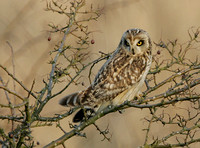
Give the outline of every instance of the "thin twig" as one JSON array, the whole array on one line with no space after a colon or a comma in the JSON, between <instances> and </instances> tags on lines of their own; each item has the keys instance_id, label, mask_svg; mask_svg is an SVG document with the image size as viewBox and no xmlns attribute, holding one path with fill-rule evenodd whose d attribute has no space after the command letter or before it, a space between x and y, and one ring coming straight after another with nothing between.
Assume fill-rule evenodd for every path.
<instances>
[{"instance_id":1,"label":"thin twig","mask_svg":"<svg viewBox=\"0 0 200 148\"><path fill-rule=\"evenodd\" d=\"M0 89L2 89L13 95L17 97L23 101L24 99L24 98L15 92L8 89L7 87L0 85Z\"/></svg>"},{"instance_id":2,"label":"thin twig","mask_svg":"<svg viewBox=\"0 0 200 148\"><path fill-rule=\"evenodd\" d=\"M13 76L14 75L10 73L5 67L0 64L0 68L1 68L14 80L26 91L29 92L29 90L24 86L22 82L20 82L17 78ZM36 94L31 93L32 96L36 99L38 98L34 95Z\"/></svg>"},{"instance_id":3,"label":"thin twig","mask_svg":"<svg viewBox=\"0 0 200 148\"><path fill-rule=\"evenodd\" d=\"M111 139L107 137L106 133L107 135L109 133L108 128L104 131L103 131L99 128L97 124L93 123L93 124L100 133L101 134L102 134L104 138L100 141L104 141L105 139L110 142Z\"/></svg>"},{"instance_id":4,"label":"thin twig","mask_svg":"<svg viewBox=\"0 0 200 148\"><path fill-rule=\"evenodd\" d=\"M12 61L13 73L13 75L15 78L15 66L14 57L14 53L13 48L9 41L6 41L11 50L11 55L12 59L11 57ZM13 89L16 93L16 86L15 81L13 78ZM11 108L11 112L12 116L15 116L15 112L14 108ZM14 129L14 121L12 121L12 132ZM14 102L13 100L14 104L16 104L16 98L14 94Z\"/></svg>"}]
</instances>

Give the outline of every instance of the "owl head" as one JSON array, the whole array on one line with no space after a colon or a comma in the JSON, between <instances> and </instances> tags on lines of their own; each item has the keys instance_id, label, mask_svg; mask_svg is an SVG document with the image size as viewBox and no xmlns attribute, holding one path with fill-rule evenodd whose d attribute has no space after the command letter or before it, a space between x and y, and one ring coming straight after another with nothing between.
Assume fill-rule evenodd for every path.
<instances>
[{"instance_id":1,"label":"owl head","mask_svg":"<svg viewBox=\"0 0 200 148\"><path fill-rule=\"evenodd\" d=\"M147 32L141 29L130 29L126 31L123 35L121 40L120 45L123 49L127 50L133 54L137 54L142 53L146 51L150 51L151 49L151 41L149 36Z\"/></svg>"}]
</instances>

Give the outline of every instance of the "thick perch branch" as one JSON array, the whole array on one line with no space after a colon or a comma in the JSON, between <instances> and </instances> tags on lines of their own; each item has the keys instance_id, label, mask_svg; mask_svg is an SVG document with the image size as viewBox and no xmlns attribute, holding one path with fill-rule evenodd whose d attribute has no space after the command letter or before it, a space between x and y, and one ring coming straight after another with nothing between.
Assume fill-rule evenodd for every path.
<instances>
[{"instance_id":1,"label":"thick perch branch","mask_svg":"<svg viewBox=\"0 0 200 148\"><path fill-rule=\"evenodd\" d=\"M72 137L81 131L88 126L94 123L95 123L95 121L109 113L119 111L117 110L125 109L130 107L143 108L150 108L162 106L166 105L171 104L174 102L180 101L184 101L196 99L200 99L200 96L195 96L197 97L193 97L189 98L190 97L184 98L178 98L173 100L160 103L149 105L142 105L138 102L135 103L130 101L130 102L127 101L120 105L116 106L109 106L93 117L82 123L73 130L65 134L57 140L53 141L47 145L46 144L45 148L49 148L54 147L58 145L62 144L68 139Z\"/></svg>"}]
</instances>

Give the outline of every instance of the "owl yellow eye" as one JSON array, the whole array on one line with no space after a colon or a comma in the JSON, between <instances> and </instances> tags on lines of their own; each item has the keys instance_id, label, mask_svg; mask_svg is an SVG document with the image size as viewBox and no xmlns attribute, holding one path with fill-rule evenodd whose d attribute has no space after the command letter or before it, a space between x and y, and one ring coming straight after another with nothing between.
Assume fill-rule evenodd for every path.
<instances>
[{"instance_id":1,"label":"owl yellow eye","mask_svg":"<svg viewBox=\"0 0 200 148\"><path fill-rule=\"evenodd\" d=\"M141 40L137 43L137 46L140 46L144 44L144 42L145 41Z\"/></svg>"}]
</instances>

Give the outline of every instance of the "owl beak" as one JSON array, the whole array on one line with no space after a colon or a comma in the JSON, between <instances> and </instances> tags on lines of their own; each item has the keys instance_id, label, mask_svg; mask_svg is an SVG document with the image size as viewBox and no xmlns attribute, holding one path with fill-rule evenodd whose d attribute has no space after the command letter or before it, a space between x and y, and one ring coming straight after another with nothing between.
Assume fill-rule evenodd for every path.
<instances>
[{"instance_id":1,"label":"owl beak","mask_svg":"<svg viewBox=\"0 0 200 148\"><path fill-rule=\"evenodd\" d=\"M135 53L135 51L133 47L132 50L131 49L133 56Z\"/></svg>"}]
</instances>

